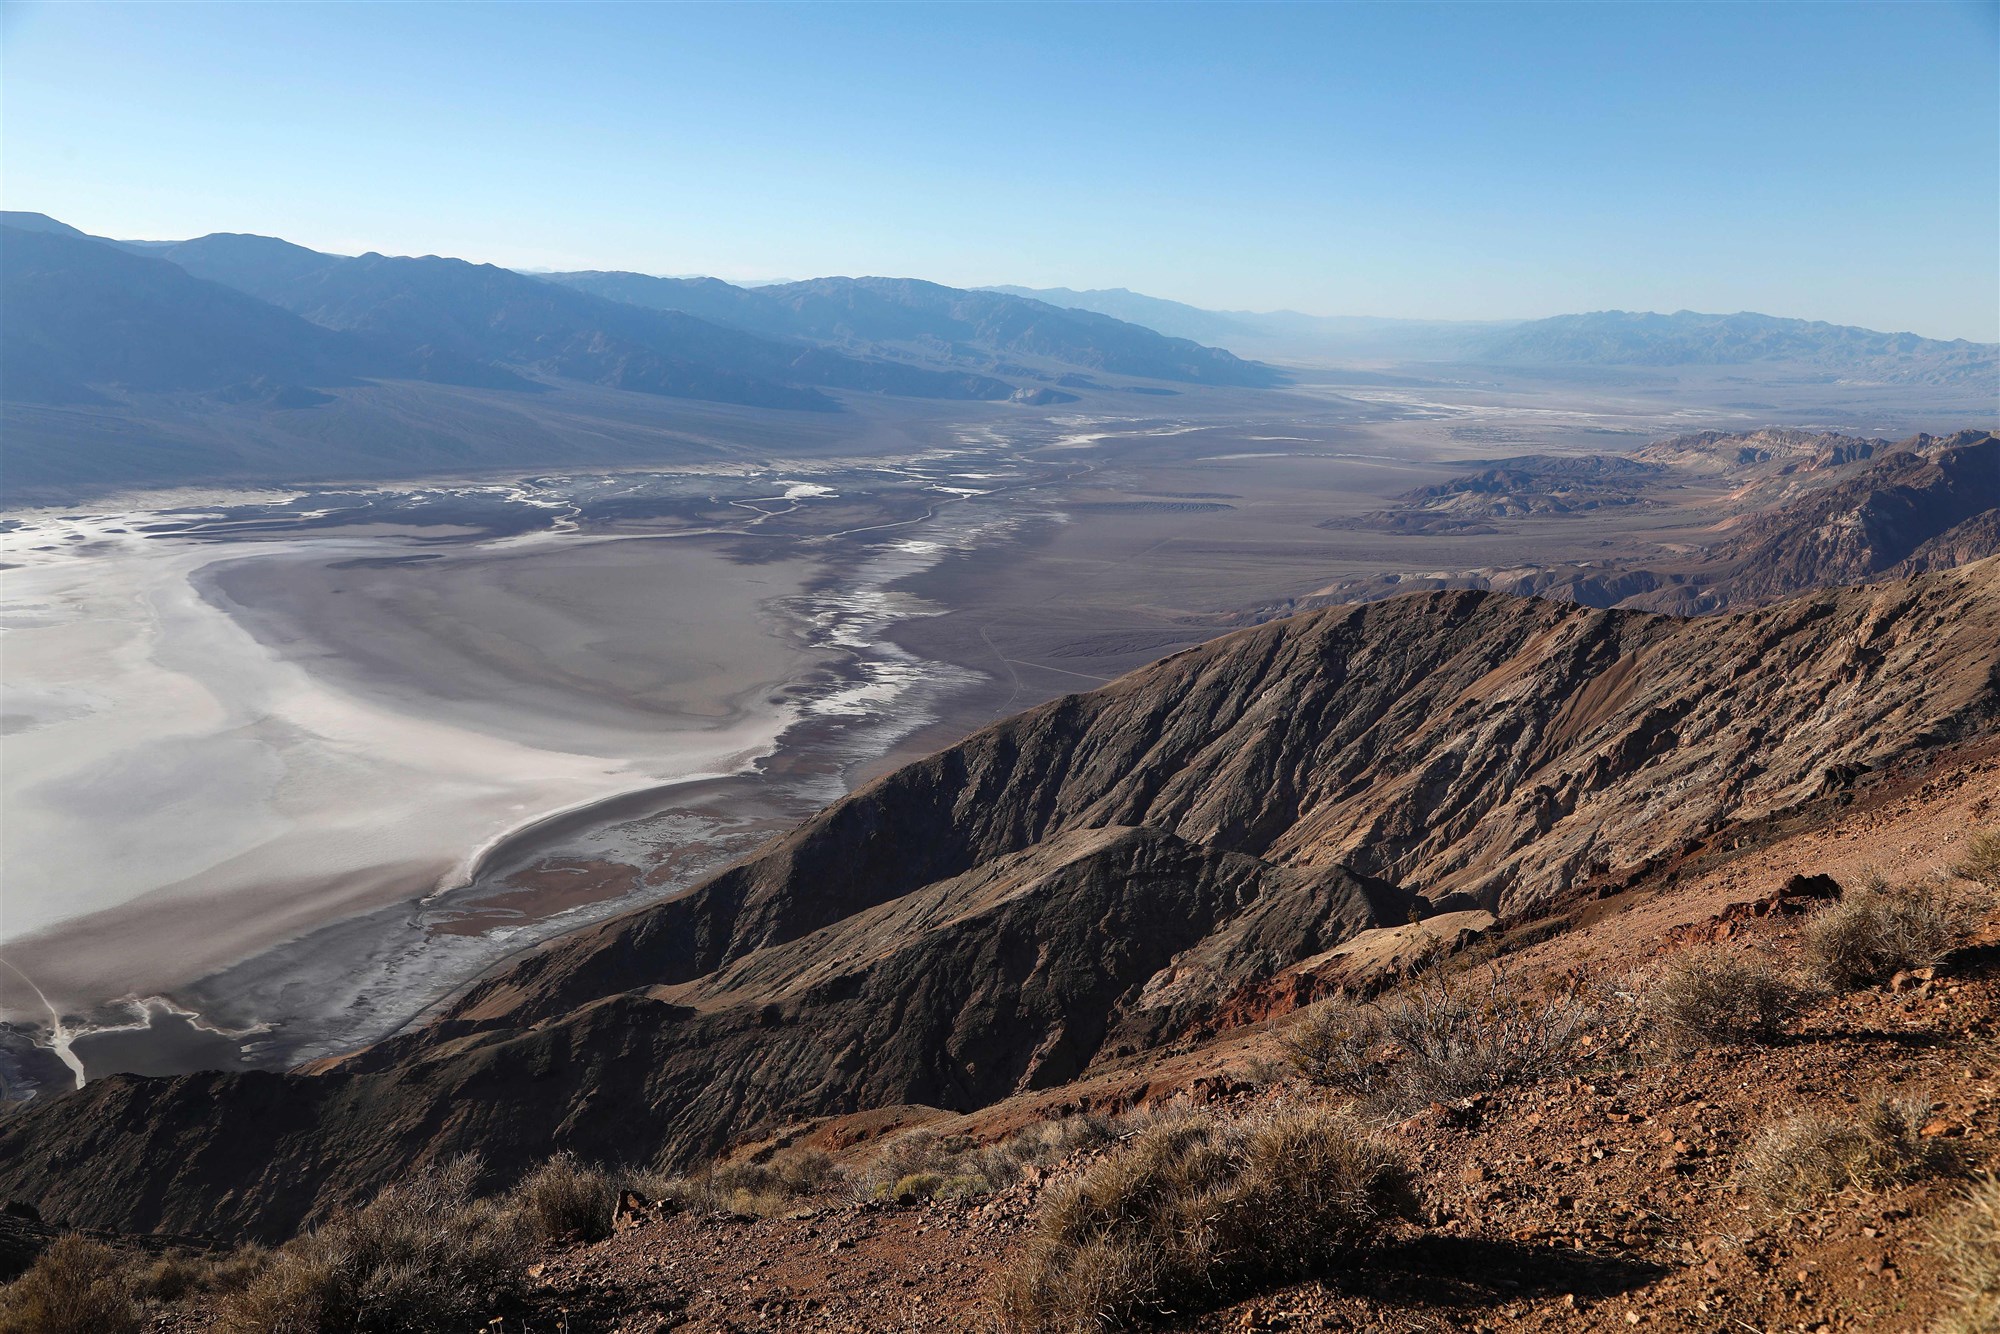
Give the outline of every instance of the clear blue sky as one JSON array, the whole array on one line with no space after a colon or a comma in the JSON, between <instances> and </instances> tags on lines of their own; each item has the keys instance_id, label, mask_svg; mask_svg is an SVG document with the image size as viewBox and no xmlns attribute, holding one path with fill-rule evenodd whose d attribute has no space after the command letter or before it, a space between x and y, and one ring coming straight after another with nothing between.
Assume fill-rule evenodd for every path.
<instances>
[{"instance_id":1,"label":"clear blue sky","mask_svg":"<svg viewBox=\"0 0 2000 1334\"><path fill-rule=\"evenodd\" d=\"M968 284L1122 286L1211 306L1453 318L1530 316L1597 308L1756 310L1943 336L2000 337L2000 4L1110 6L393 6L9 4L4 13L4 200L100 233L145 239L253 230L340 252L443 253L519 266L600 267L745 278L886 272Z\"/></svg>"}]
</instances>

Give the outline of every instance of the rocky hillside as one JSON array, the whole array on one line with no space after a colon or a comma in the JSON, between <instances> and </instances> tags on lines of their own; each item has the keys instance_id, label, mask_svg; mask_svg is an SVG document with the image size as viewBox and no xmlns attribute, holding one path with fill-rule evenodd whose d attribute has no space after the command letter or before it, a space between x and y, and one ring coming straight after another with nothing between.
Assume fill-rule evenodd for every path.
<instances>
[{"instance_id":1,"label":"rocky hillside","mask_svg":"<svg viewBox=\"0 0 2000 1334\"><path fill-rule=\"evenodd\" d=\"M1682 541L1646 554L1583 562L1344 580L1261 613L1276 616L1424 588L1477 588L1577 601L1590 606L1695 615L1765 603L1825 585L1897 577L1964 564L2000 551L2000 437L1988 429L1916 436L1901 442L1775 428L1746 434L1702 433L1656 442L1628 456L1523 456L1405 494L1396 509L1323 523L1324 527L1367 527L1404 535L1495 533L1508 523L1530 517L1559 519L1614 508L1683 508L1693 520Z\"/></svg>"},{"instance_id":2,"label":"rocky hillside","mask_svg":"<svg viewBox=\"0 0 2000 1334\"><path fill-rule=\"evenodd\" d=\"M1098 691L1052 702L874 782L683 898L611 921L531 955L476 987L434 1023L360 1053L293 1073L104 1079L0 1127L0 1195L37 1200L48 1215L106 1226L283 1234L334 1202L360 1197L422 1162L474 1150L502 1177L562 1146L599 1161L679 1166L783 1119L916 1102L961 1111L1066 1080L1200 1029L1258 984L1370 927L1479 906L1514 916L1625 885L1713 838L1839 795L1871 768L1992 730L2000 712L2000 561L1698 622L1467 591L1417 596L1261 625L1174 656Z\"/></svg>"}]
</instances>

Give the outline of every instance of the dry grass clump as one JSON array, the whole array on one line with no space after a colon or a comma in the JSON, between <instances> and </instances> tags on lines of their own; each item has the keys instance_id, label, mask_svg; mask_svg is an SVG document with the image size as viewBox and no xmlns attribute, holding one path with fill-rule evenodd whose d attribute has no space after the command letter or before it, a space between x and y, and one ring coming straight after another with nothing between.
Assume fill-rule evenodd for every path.
<instances>
[{"instance_id":1,"label":"dry grass clump","mask_svg":"<svg viewBox=\"0 0 2000 1334\"><path fill-rule=\"evenodd\" d=\"M1879 1190L1957 1171L1958 1156L1947 1142L1923 1137L1920 1131L1936 1112L1936 1105L1922 1098L1878 1099L1857 1118L1810 1112L1769 1127L1744 1150L1738 1166L1743 1184L1775 1212L1801 1210L1845 1189Z\"/></svg>"},{"instance_id":2,"label":"dry grass clump","mask_svg":"<svg viewBox=\"0 0 2000 1334\"><path fill-rule=\"evenodd\" d=\"M219 1328L232 1334L309 1334L337 1330L368 1334L431 1334L477 1327L495 1306L518 1295L533 1227L520 1211L494 1199L476 1199L471 1192L478 1168L463 1157L391 1186L362 1208L344 1212L275 1252L265 1270L223 1306Z\"/></svg>"},{"instance_id":3,"label":"dry grass clump","mask_svg":"<svg viewBox=\"0 0 2000 1334\"><path fill-rule=\"evenodd\" d=\"M999 1145L983 1145L963 1135L942 1136L922 1128L889 1140L858 1181L863 1195L906 1203L932 1198L985 1194L1016 1183L1028 1167L1043 1168L1079 1151L1103 1146L1134 1130L1142 1118L1130 1115L1119 1120L1093 1115L1075 1115L1027 1125Z\"/></svg>"},{"instance_id":4,"label":"dry grass clump","mask_svg":"<svg viewBox=\"0 0 2000 1334\"><path fill-rule=\"evenodd\" d=\"M1990 906L1976 893L1969 893L1942 879L1898 888L1877 881L1847 894L1841 901L1820 911L1809 921L1804 938L1805 953L1816 976L1833 988L1851 990L1887 982L1899 971L1933 966L1971 934Z\"/></svg>"},{"instance_id":5,"label":"dry grass clump","mask_svg":"<svg viewBox=\"0 0 2000 1334\"><path fill-rule=\"evenodd\" d=\"M229 1253L217 1255L166 1254L145 1263L135 1263L128 1271L135 1295L145 1300L170 1304L195 1294L226 1294L242 1291L269 1264L271 1253L259 1245L246 1244Z\"/></svg>"},{"instance_id":6,"label":"dry grass clump","mask_svg":"<svg viewBox=\"0 0 2000 1334\"><path fill-rule=\"evenodd\" d=\"M809 1149L780 1154L765 1162L717 1163L689 1176L665 1177L643 1174L627 1178L627 1187L649 1199L675 1201L685 1207L746 1217L771 1217L796 1209L802 1198L827 1191L842 1179L842 1173L828 1154Z\"/></svg>"},{"instance_id":7,"label":"dry grass clump","mask_svg":"<svg viewBox=\"0 0 2000 1334\"><path fill-rule=\"evenodd\" d=\"M2000 895L2000 830L1990 830L1974 836L1968 843L1963 857L1953 868L1954 875L1972 881Z\"/></svg>"},{"instance_id":8,"label":"dry grass clump","mask_svg":"<svg viewBox=\"0 0 2000 1334\"><path fill-rule=\"evenodd\" d=\"M2000 1177L1989 1174L1974 1184L1962 1208L1943 1220L1933 1231L1933 1245L1945 1264L1950 1290L1959 1305L1939 1326L1938 1334L1987 1334L2000 1329Z\"/></svg>"},{"instance_id":9,"label":"dry grass clump","mask_svg":"<svg viewBox=\"0 0 2000 1334\"><path fill-rule=\"evenodd\" d=\"M919 1128L888 1141L862 1174L860 1185L864 1193L875 1198L907 1203L938 1196L953 1197L981 1194L1007 1186L1019 1178L1022 1164L1000 1147L980 1144L965 1136L942 1136Z\"/></svg>"},{"instance_id":10,"label":"dry grass clump","mask_svg":"<svg viewBox=\"0 0 2000 1334\"><path fill-rule=\"evenodd\" d=\"M508 1201L520 1214L541 1241L594 1241L610 1235L620 1184L603 1170L581 1164L571 1153L563 1152L551 1157L516 1186Z\"/></svg>"},{"instance_id":11,"label":"dry grass clump","mask_svg":"<svg viewBox=\"0 0 2000 1334\"><path fill-rule=\"evenodd\" d=\"M1322 1269L1372 1243L1388 1220L1415 1215L1414 1179L1401 1159L1351 1117L1321 1106L1285 1108L1258 1119L1234 1122L1193 1114L1161 1120L1047 1198L1028 1249L1004 1280L998 1303L1004 1326L1022 1334L1052 1334L1117 1329L1228 1299L1262 1281L1283 1281Z\"/></svg>"},{"instance_id":12,"label":"dry grass clump","mask_svg":"<svg viewBox=\"0 0 2000 1334\"><path fill-rule=\"evenodd\" d=\"M1776 1039L1808 998L1805 988L1755 955L1719 947L1683 950L1639 985L1638 1011L1657 1037L1669 1048L1685 1051L1708 1046L1761 1045Z\"/></svg>"},{"instance_id":13,"label":"dry grass clump","mask_svg":"<svg viewBox=\"0 0 2000 1334\"><path fill-rule=\"evenodd\" d=\"M127 1258L102 1243L70 1233L53 1242L23 1275L0 1290L0 1334L137 1334L145 1319L134 1289Z\"/></svg>"},{"instance_id":14,"label":"dry grass clump","mask_svg":"<svg viewBox=\"0 0 2000 1334\"><path fill-rule=\"evenodd\" d=\"M1598 1008L1575 990L1539 995L1513 983L1498 969L1489 970L1483 983L1451 978L1434 968L1407 994L1387 1003L1365 1005L1339 998L1311 1007L1282 1042L1296 1069L1311 1082L1360 1099L1385 1112L1536 1082L1574 1070L1586 1057L1591 1030L1602 1022Z\"/></svg>"}]
</instances>

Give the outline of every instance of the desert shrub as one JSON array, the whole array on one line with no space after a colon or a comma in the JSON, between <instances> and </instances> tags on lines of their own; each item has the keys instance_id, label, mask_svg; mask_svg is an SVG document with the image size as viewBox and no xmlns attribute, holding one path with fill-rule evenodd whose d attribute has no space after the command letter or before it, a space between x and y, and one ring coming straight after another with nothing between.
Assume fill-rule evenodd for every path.
<instances>
[{"instance_id":1,"label":"desert shrub","mask_svg":"<svg viewBox=\"0 0 2000 1334\"><path fill-rule=\"evenodd\" d=\"M539 1239L547 1241L597 1240L610 1235L618 1197L618 1183L605 1172L579 1163L572 1154L560 1153L547 1160L516 1187L509 1202L518 1210Z\"/></svg>"},{"instance_id":2,"label":"desert shrub","mask_svg":"<svg viewBox=\"0 0 2000 1334\"><path fill-rule=\"evenodd\" d=\"M227 1254L192 1255L183 1253L170 1253L145 1262L134 1262L128 1271L133 1293L140 1300L171 1304L197 1294L225 1294L241 1291L268 1264L270 1253L259 1245L246 1244Z\"/></svg>"},{"instance_id":3,"label":"desert shrub","mask_svg":"<svg viewBox=\"0 0 2000 1334\"><path fill-rule=\"evenodd\" d=\"M1974 836L1968 843L1964 854L1953 870L1956 875L1976 883L1995 893L2000 893L2000 830L1989 830Z\"/></svg>"},{"instance_id":4,"label":"desert shrub","mask_svg":"<svg viewBox=\"0 0 2000 1334\"><path fill-rule=\"evenodd\" d=\"M1600 1021L1599 1009L1575 989L1540 995L1520 986L1496 967L1479 978L1452 977L1435 968L1404 995L1384 1003L1364 1005L1338 998L1312 1007L1286 1037L1286 1050L1297 1069L1312 1082L1356 1097L1377 1110L1394 1110L1532 1083L1573 1070L1586 1056L1590 1032Z\"/></svg>"},{"instance_id":5,"label":"desert shrub","mask_svg":"<svg viewBox=\"0 0 2000 1334\"><path fill-rule=\"evenodd\" d=\"M1380 1011L1373 1006L1337 998L1309 1007L1281 1040L1281 1047L1295 1070L1312 1084L1363 1098L1379 1092L1388 1082L1394 1053L1389 1049Z\"/></svg>"},{"instance_id":6,"label":"desert shrub","mask_svg":"<svg viewBox=\"0 0 2000 1334\"><path fill-rule=\"evenodd\" d=\"M1849 990L1885 982L1900 971L1934 965L1971 933L1984 913L1977 897L1940 880L1896 889L1878 881L1851 892L1838 903L1821 910L1809 921L1804 938L1805 951L1816 976L1833 988Z\"/></svg>"},{"instance_id":7,"label":"desert shrub","mask_svg":"<svg viewBox=\"0 0 2000 1334\"><path fill-rule=\"evenodd\" d=\"M1937 1108L1922 1098L1876 1100L1858 1118L1811 1112L1767 1128L1744 1150L1738 1166L1743 1184L1776 1212L1801 1209L1850 1187L1875 1191L1951 1172L1959 1166L1956 1153L1945 1141L1923 1138L1921 1130Z\"/></svg>"},{"instance_id":8,"label":"desert shrub","mask_svg":"<svg viewBox=\"0 0 2000 1334\"><path fill-rule=\"evenodd\" d=\"M1000 1145L1003 1153L1022 1166L1043 1167L1065 1158L1075 1152L1102 1147L1116 1141L1120 1135L1133 1127L1134 1118L1128 1117L1118 1120L1101 1115L1077 1114L1030 1124L1017 1131Z\"/></svg>"},{"instance_id":9,"label":"desert shrub","mask_svg":"<svg viewBox=\"0 0 2000 1334\"><path fill-rule=\"evenodd\" d=\"M0 1291L0 1334L137 1334L143 1323L142 1311L135 1297L127 1258L108 1246L76 1234L66 1234L46 1248L27 1271Z\"/></svg>"},{"instance_id":10,"label":"desert shrub","mask_svg":"<svg viewBox=\"0 0 2000 1334\"><path fill-rule=\"evenodd\" d=\"M1191 1114L1159 1121L1046 1199L1028 1248L1003 1281L998 1304L1006 1328L1034 1334L1115 1329L1227 1299L1262 1281L1282 1281L1326 1268L1372 1243L1389 1220L1415 1213L1412 1175L1396 1154L1346 1114L1316 1106L1284 1108L1254 1120L1230 1121Z\"/></svg>"},{"instance_id":11,"label":"desert shrub","mask_svg":"<svg viewBox=\"0 0 2000 1334\"><path fill-rule=\"evenodd\" d=\"M1638 984L1639 1011L1656 1036L1669 1047L1684 1050L1708 1046L1763 1044L1775 1039L1800 1008L1807 994L1795 981L1757 956L1717 947L1686 950L1671 957L1661 968Z\"/></svg>"},{"instance_id":12,"label":"desert shrub","mask_svg":"<svg viewBox=\"0 0 2000 1334\"><path fill-rule=\"evenodd\" d=\"M719 1163L687 1176L663 1178L649 1173L628 1177L624 1185L649 1199L673 1200L686 1207L756 1217L773 1216L796 1208L800 1198L831 1189L843 1176L832 1157L821 1151L808 1149L778 1155L765 1162Z\"/></svg>"},{"instance_id":13,"label":"desert shrub","mask_svg":"<svg viewBox=\"0 0 2000 1334\"><path fill-rule=\"evenodd\" d=\"M929 1198L932 1194L979 1195L1011 1184L1019 1179L1024 1160L1004 1147L980 1144L965 1135L943 1136L919 1128L888 1141L862 1173L858 1183L863 1193L876 1198L898 1200ZM913 1194L904 1186L913 1180L936 1179L930 1190Z\"/></svg>"},{"instance_id":14,"label":"desert shrub","mask_svg":"<svg viewBox=\"0 0 2000 1334\"><path fill-rule=\"evenodd\" d=\"M1956 1309L1942 1320L1937 1334L1989 1334L2000 1327L2000 1177L1989 1174L1973 1185L1962 1207L1947 1217L1933 1231L1933 1246L1943 1261Z\"/></svg>"},{"instance_id":15,"label":"desert shrub","mask_svg":"<svg viewBox=\"0 0 2000 1334\"><path fill-rule=\"evenodd\" d=\"M519 1212L494 1199L477 1199L471 1194L477 1166L466 1158L424 1170L385 1190L363 1208L343 1212L272 1254L268 1265L222 1308L219 1328L234 1334L314 1334L353 1331L357 1334L424 1334L477 1327L494 1306L518 1295L531 1239L530 1225Z\"/></svg>"}]
</instances>

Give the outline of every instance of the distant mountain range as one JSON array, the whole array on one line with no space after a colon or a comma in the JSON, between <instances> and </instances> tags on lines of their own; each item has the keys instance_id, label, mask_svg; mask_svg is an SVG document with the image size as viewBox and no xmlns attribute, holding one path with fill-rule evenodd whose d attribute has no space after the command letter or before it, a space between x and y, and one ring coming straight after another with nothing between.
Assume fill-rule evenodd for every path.
<instances>
[{"instance_id":1,"label":"distant mountain range","mask_svg":"<svg viewBox=\"0 0 2000 1334\"><path fill-rule=\"evenodd\" d=\"M1214 311L1119 289L1081 291L1003 286L988 290L1096 312L1253 355L1283 358L1318 358L1533 366L1664 367L1768 364L1799 367L1838 377L1902 383L1974 384L1989 380L2000 390L2000 345L1948 340L1748 313L1730 315L1604 311L1527 321L1466 322L1311 316L1293 312Z\"/></svg>"},{"instance_id":2,"label":"distant mountain range","mask_svg":"<svg viewBox=\"0 0 2000 1334\"><path fill-rule=\"evenodd\" d=\"M1015 286L996 286L985 290L1091 311L1150 327L1167 334L1236 349L1258 348L1257 355L1395 360L1459 360L1483 335L1514 327L1515 321L1481 322L1439 321L1352 316L1315 316L1288 310L1266 312L1209 310L1120 288L1079 291L1066 288L1034 289Z\"/></svg>"},{"instance_id":3,"label":"distant mountain range","mask_svg":"<svg viewBox=\"0 0 2000 1334\"><path fill-rule=\"evenodd\" d=\"M1757 363L1786 363L1817 368L1832 374L1885 381L1942 383L2000 377L2000 345L1927 339L1911 333L1885 333L1856 327L1746 313L1715 315L1682 310L1671 314L1613 311L1555 317L1526 323L1482 340L1478 350L1485 360L1508 363L1648 366L1745 365Z\"/></svg>"},{"instance_id":4,"label":"distant mountain range","mask_svg":"<svg viewBox=\"0 0 2000 1334\"><path fill-rule=\"evenodd\" d=\"M838 407L828 389L936 399L1054 401L1072 397L1056 386L1101 388L1086 372L1190 383L1269 385L1283 378L1269 368L1137 326L1016 297L959 291L913 280L827 279L753 290L721 283L607 274L533 276L450 258L330 255L265 236L219 233L183 242L122 242L93 237L41 214L0 214L0 278L8 308L0 385L9 401L70 402L116 392L231 391L280 381L325 387L368 376L527 391L564 379L645 393L771 408L825 411Z\"/></svg>"},{"instance_id":5,"label":"distant mountain range","mask_svg":"<svg viewBox=\"0 0 2000 1334\"><path fill-rule=\"evenodd\" d=\"M1269 386L1283 381L1273 370L1156 326L997 291L966 291L915 279L833 278L742 288L713 279L669 279L616 271L542 274L544 280L642 307L683 312L775 337L807 338L844 346L893 347L907 355L979 362L998 356L1056 362L1114 374L1202 384Z\"/></svg>"}]
</instances>

